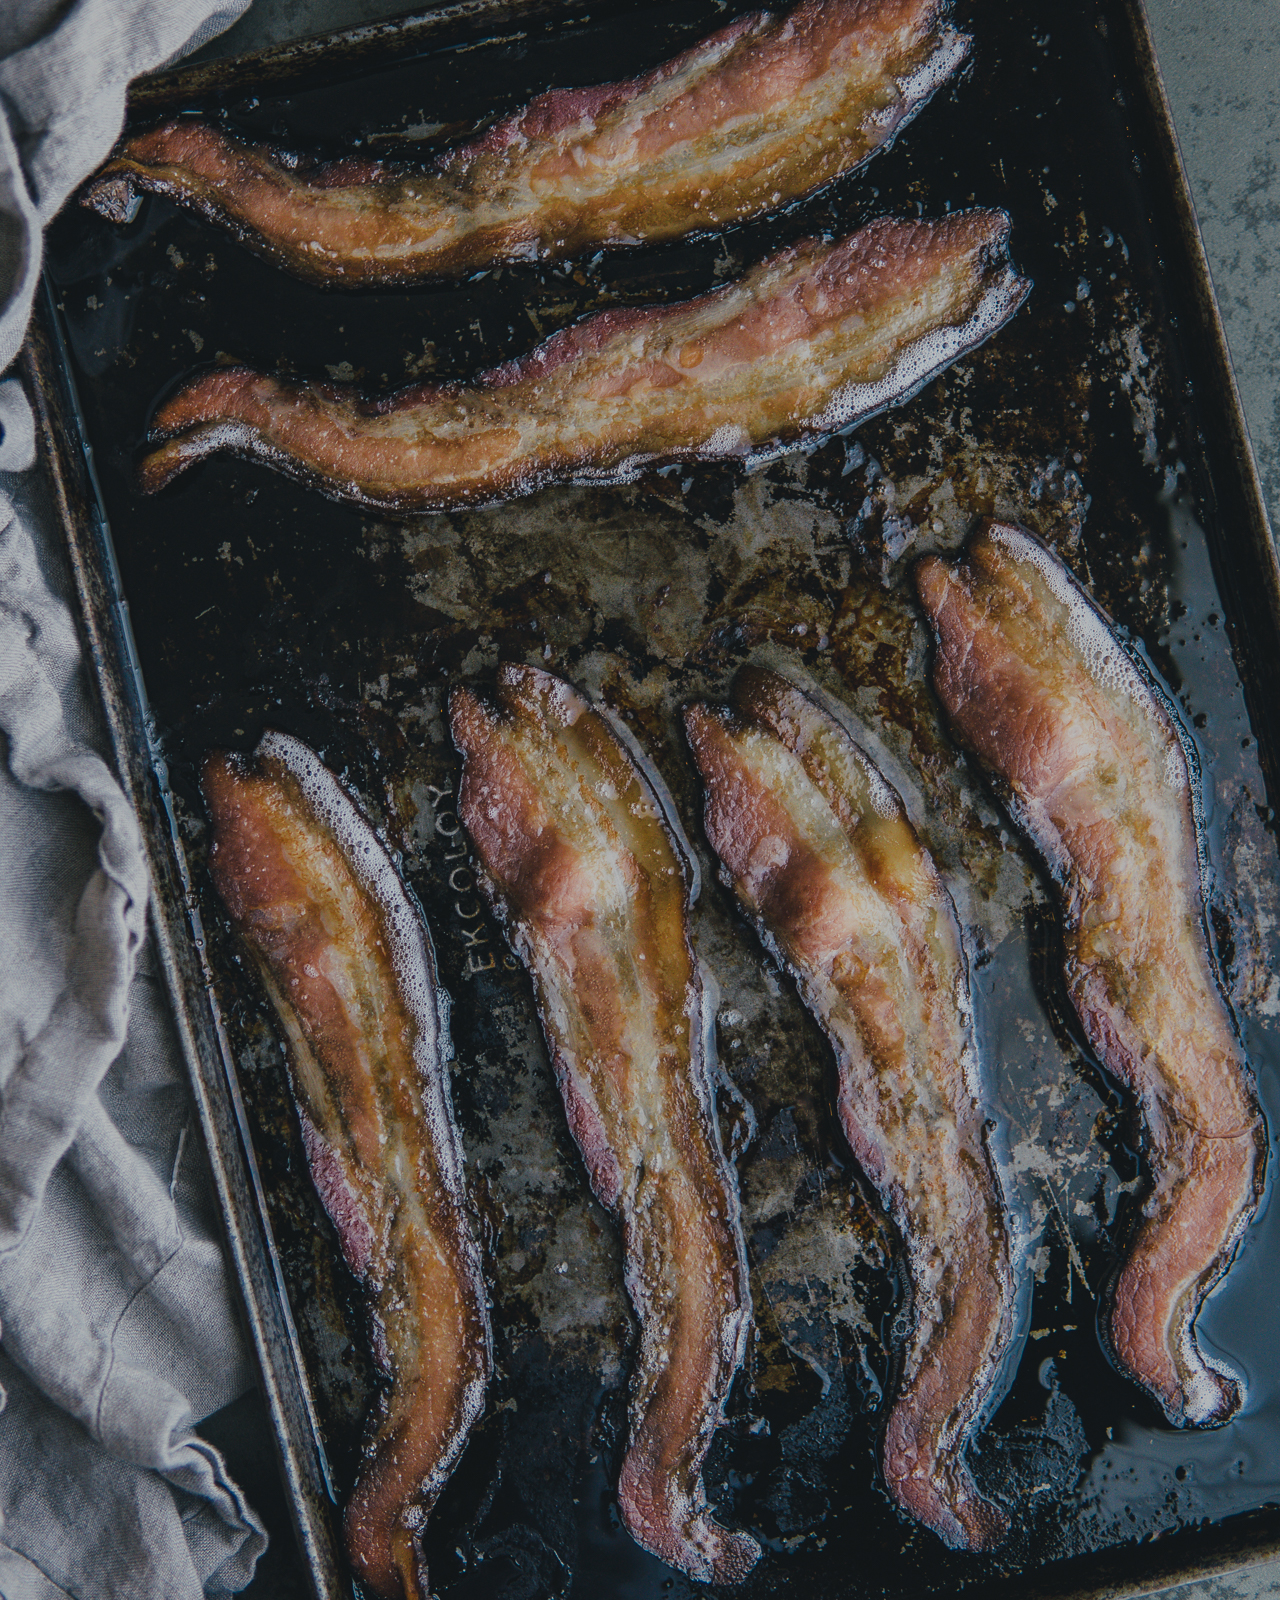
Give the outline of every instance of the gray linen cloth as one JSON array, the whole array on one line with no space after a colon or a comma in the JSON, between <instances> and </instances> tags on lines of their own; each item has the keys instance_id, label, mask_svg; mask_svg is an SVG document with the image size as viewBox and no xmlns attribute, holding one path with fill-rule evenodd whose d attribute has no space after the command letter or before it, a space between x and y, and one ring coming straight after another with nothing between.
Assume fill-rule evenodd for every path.
<instances>
[{"instance_id":1,"label":"gray linen cloth","mask_svg":"<svg viewBox=\"0 0 1280 1600\"><path fill-rule=\"evenodd\" d=\"M266 1539L215 1450L192 1433L192 1422L230 1402L252 1383L209 1195L199 1137L163 991L146 946L147 878L136 821L102 754L105 746L83 669L54 518L36 470L31 416L17 381L0 382L0 1380L7 1395L0 1421L0 1594L4 1600L196 1600L243 1589ZM0 0L0 370L19 350L39 273L42 228L118 137L128 79L204 42L246 8L236 0Z\"/></svg>"}]
</instances>

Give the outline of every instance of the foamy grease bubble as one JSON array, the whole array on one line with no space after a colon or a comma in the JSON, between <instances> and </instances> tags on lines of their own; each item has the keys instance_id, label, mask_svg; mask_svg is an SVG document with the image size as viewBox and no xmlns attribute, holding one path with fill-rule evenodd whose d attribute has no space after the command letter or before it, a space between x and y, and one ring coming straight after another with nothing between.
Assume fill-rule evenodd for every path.
<instances>
[{"instance_id":1,"label":"foamy grease bubble","mask_svg":"<svg viewBox=\"0 0 1280 1600\"><path fill-rule=\"evenodd\" d=\"M1165 743L1163 774L1167 785L1180 791L1188 784L1190 776L1186 755L1169 711L1068 569L1047 549L1020 529L995 523L989 527L989 537L1017 560L1031 564L1067 613L1067 638L1094 680L1106 693L1123 693L1144 716L1159 728Z\"/></svg>"},{"instance_id":2,"label":"foamy grease bubble","mask_svg":"<svg viewBox=\"0 0 1280 1600\"><path fill-rule=\"evenodd\" d=\"M732 456L738 454L743 454L749 449L750 441L748 431L742 423L731 423L723 425L712 433L700 448L701 452L710 457Z\"/></svg>"},{"instance_id":3,"label":"foamy grease bubble","mask_svg":"<svg viewBox=\"0 0 1280 1600\"><path fill-rule=\"evenodd\" d=\"M382 914L393 971L399 994L415 1026L413 1054L423 1092L422 1101L432 1139L433 1154L441 1176L457 1200L465 1198L461 1150L454 1121L446 1067L451 1051L448 1029L448 996L438 983L434 950L429 932L388 853L373 828L335 776L305 743L287 734L269 730L258 743L256 758L276 762L292 775L317 822L332 835L361 887L375 902Z\"/></svg>"},{"instance_id":4,"label":"foamy grease bubble","mask_svg":"<svg viewBox=\"0 0 1280 1600\"><path fill-rule=\"evenodd\" d=\"M839 388L824 410L804 423L806 433L828 434L852 428L891 407L906 403L937 375L970 350L984 343L1017 311L1031 290L1031 281L1020 276L1012 266L1007 264L982 296L970 317L958 325L941 327L919 337L902 350L883 376L871 383L850 383ZM759 467L797 448L794 442L766 446L747 455L746 466Z\"/></svg>"},{"instance_id":5,"label":"foamy grease bubble","mask_svg":"<svg viewBox=\"0 0 1280 1600\"><path fill-rule=\"evenodd\" d=\"M499 673L500 680L516 688L524 681L531 681L546 700L551 713L564 727L572 727L589 707L589 702L575 687L557 676L537 667L512 663L501 666Z\"/></svg>"},{"instance_id":6,"label":"foamy grease bubble","mask_svg":"<svg viewBox=\"0 0 1280 1600\"><path fill-rule=\"evenodd\" d=\"M1224 1361L1209 1358L1201 1349L1194 1335L1194 1319L1187 1319L1179 1333L1178 1341L1184 1372L1182 1385L1186 1422L1192 1425L1202 1425L1220 1420L1221 1394L1218 1380L1224 1380L1243 1392L1244 1386L1242 1375Z\"/></svg>"},{"instance_id":7,"label":"foamy grease bubble","mask_svg":"<svg viewBox=\"0 0 1280 1600\"><path fill-rule=\"evenodd\" d=\"M912 72L897 79L897 88L908 109L896 125L895 132L912 119L942 84L948 80L968 56L972 42L971 37L952 28L945 28L940 37L938 47L930 57Z\"/></svg>"},{"instance_id":8,"label":"foamy grease bubble","mask_svg":"<svg viewBox=\"0 0 1280 1600\"><path fill-rule=\"evenodd\" d=\"M737 459L751 472L793 453L813 448L823 436L855 428L883 411L911 400L925 385L963 355L985 342L1019 309L1033 285L1007 262L983 293L973 313L961 324L936 329L912 341L896 358L884 375L874 382L845 384L834 394L823 411L799 420L802 435L752 447L748 430L742 423L725 423L700 442L674 452L675 458L707 460ZM575 470L570 480L575 483L620 484L631 482L661 456L651 452L634 454L610 466Z\"/></svg>"},{"instance_id":9,"label":"foamy grease bubble","mask_svg":"<svg viewBox=\"0 0 1280 1600\"><path fill-rule=\"evenodd\" d=\"M872 806L878 816L884 820L892 820L904 815L904 808L896 792L872 761L870 757L856 742L851 739L854 754L866 777Z\"/></svg>"}]
</instances>

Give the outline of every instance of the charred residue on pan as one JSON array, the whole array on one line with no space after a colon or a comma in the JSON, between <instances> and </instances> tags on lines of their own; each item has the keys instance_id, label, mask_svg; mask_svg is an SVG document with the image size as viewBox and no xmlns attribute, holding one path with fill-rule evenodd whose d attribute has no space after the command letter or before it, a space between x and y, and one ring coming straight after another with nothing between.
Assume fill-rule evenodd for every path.
<instances>
[{"instance_id":1,"label":"charred residue on pan","mask_svg":"<svg viewBox=\"0 0 1280 1600\"><path fill-rule=\"evenodd\" d=\"M745 1600L794 1592L912 1596L982 1591L1004 1576L1274 1498L1263 1460L1276 1424L1248 1417L1208 1440L1166 1434L1099 1353L1092 1304L1140 1177L1130 1118L1085 1051L1061 996L1053 917L1028 855L947 736L927 681L928 639L905 580L917 553L956 547L979 515L1020 519L1060 551L1178 692L1206 769L1214 924L1255 1063L1266 1068L1279 1001L1272 821L1202 533L1188 508L1205 472L1137 174L1094 8L966 2L955 20L976 38L973 63L865 173L771 219L704 240L408 293L327 294L298 285L168 204L152 201L121 231L71 208L51 232L51 263L182 824L202 892L203 823L193 775L211 745L250 748L268 725L303 736L359 793L396 848L430 919L453 1009L455 1095L492 1286L499 1367L487 1410L442 1501L429 1554L436 1583L449 1596L676 1595L696 1592L629 1544L610 1510L632 1337L612 1225L589 1197L544 1058L527 984L481 904L453 803L457 773L440 718L446 687L511 657L546 664L612 703L659 766L703 861L695 942L719 985L718 1055L757 1122L740 1169L758 1332L706 1476L727 1517L754 1526L769 1548ZM722 696L739 662L762 651L837 698L869 726L960 906L1015 1199L1026 1219L1033 1288L1026 1355L973 1463L985 1487L1016 1511L1015 1537L994 1558L958 1558L895 1518L874 1478L879 1402L892 1377L893 1245L835 1130L833 1065L818 1031L720 887L697 828L700 800L675 717L685 699ZM1009 208L1015 261L1037 281L1028 308L899 411L751 476L720 464L649 473L627 487L552 490L506 507L398 522L370 520L235 460L211 463L153 502L136 496L130 473L150 405L177 376L222 352L310 376L389 384L462 375L524 351L573 318L604 306L680 298L733 275L775 246L815 230L847 233L881 211L934 214L975 203ZM433 55L283 97L217 107L239 130L330 155L348 139L474 122L548 86L640 70L723 20L715 4L698 0L577 20L564 36ZM349 1486L370 1377L361 1306L310 1188L269 1015L207 893L202 902L257 1148L340 1492ZM1262 1245L1241 1260L1208 1320L1225 1347L1254 1312ZM741 1125L725 1094L726 1132Z\"/></svg>"}]
</instances>

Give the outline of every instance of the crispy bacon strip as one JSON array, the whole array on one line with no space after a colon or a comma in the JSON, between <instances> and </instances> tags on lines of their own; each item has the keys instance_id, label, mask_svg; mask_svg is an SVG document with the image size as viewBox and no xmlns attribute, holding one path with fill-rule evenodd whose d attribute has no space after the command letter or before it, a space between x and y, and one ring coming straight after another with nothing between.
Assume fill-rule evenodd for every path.
<instances>
[{"instance_id":1,"label":"crispy bacon strip","mask_svg":"<svg viewBox=\"0 0 1280 1600\"><path fill-rule=\"evenodd\" d=\"M837 1053L840 1124L861 1167L882 1198L902 1240L911 1293L910 1327L883 1443L884 1478L896 1502L953 1546L983 1550L1001 1541L1009 1525L1005 1511L980 1496L964 1458L966 1444L1003 1375L1014 1334L1014 1283L1002 1191L984 1139L966 964L952 900L890 785L841 725L796 687L773 672L747 667L735 681L732 708L692 705L685 712L687 734L705 785L705 829L743 905L789 970Z\"/></svg>"},{"instance_id":2,"label":"crispy bacon strip","mask_svg":"<svg viewBox=\"0 0 1280 1600\"><path fill-rule=\"evenodd\" d=\"M548 93L425 169L354 159L302 171L195 119L175 121L131 138L85 193L85 201L113 221L128 220L142 190L163 194L202 213L274 263L317 283L408 284L513 260L568 257L605 246L667 239L756 216L798 198L862 164L897 133L965 59L970 41L947 26L945 0L807 0L784 18L763 11L740 18L679 57L632 82Z\"/></svg>"},{"instance_id":3,"label":"crispy bacon strip","mask_svg":"<svg viewBox=\"0 0 1280 1600\"><path fill-rule=\"evenodd\" d=\"M364 1465L344 1519L347 1546L356 1573L383 1600L427 1600L429 1590L418 1538L482 1408L492 1362L486 1292L471 1226L448 1082L447 1002L439 988L429 935L376 834L332 775L305 744L268 732L251 760L215 753L205 766L202 785L214 827L210 863L214 882L260 971L285 1031L291 1083L314 1183L338 1232L343 1254L369 1293L374 1351L391 1384L366 1440Z\"/></svg>"},{"instance_id":4,"label":"crispy bacon strip","mask_svg":"<svg viewBox=\"0 0 1280 1600\"><path fill-rule=\"evenodd\" d=\"M1073 1005L1102 1064L1137 1096L1146 1131L1151 1187L1114 1289L1104 1331L1116 1362L1152 1394L1175 1425L1223 1422L1242 1402L1240 1384L1199 1350L1193 1325L1204 1298L1223 1275L1256 1207L1264 1170L1264 1128L1247 1067L1209 956L1189 758L1169 703L1115 639L1105 619L1054 555L1021 529L991 523L954 565L930 557L917 568L918 589L938 639L935 684L958 737L987 767L1015 820L1040 851L1059 891L1066 931L1066 976Z\"/></svg>"},{"instance_id":5,"label":"crispy bacon strip","mask_svg":"<svg viewBox=\"0 0 1280 1600\"><path fill-rule=\"evenodd\" d=\"M258 458L339 500L382 509L429 510L529 493L551 480L623 481L652 459L766 457L788 441L847 428L915 393L927 380L1005 323L1030 290L1007 260L1008 218L1002 213L972 210L930 223L883 218L838 245L804 242L759 265L742 280L684 304L602 312L558 333L522 359L482 374L468 385L420 386L374 401L338 384L296 384L238 367L206 369L160 408L151 438L168 440L144 459L140 474L145 491L156 491L197 460L223 450Z\"/></svg>"},{"instance_id":6,"label":"crispy bacon strip","mask_svg":"<svg viewBox=\"0 0 1280 1600\"><path fill-rule=\"evenodd\" d=\"M676 836L658 786L600 714L566 683L532 667L506 665L491 700L459 688L450 698L451 733L464 758L459 808L487 875L487 894L533 982L541 1022L573 1134L596 1195L622 1222L627 1287L639 1324L639 1348L632 1380L629 1435L618 1491L622 1520L639 1544L696 1580L725 1584L741 1581L761 1553L751 1536L722 1528L708 1511L700 1470L746 1344L751 1312L735 1176L721 1145L710 1077L703 989L687 932L692 862Z\"/></svg>"}]
</instances>

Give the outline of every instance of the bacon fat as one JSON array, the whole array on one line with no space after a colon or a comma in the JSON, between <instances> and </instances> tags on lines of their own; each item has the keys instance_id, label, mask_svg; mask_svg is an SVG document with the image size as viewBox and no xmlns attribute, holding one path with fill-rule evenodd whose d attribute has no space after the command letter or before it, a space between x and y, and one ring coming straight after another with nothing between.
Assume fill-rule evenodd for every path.
<instances>
[{"instance_id":1,"label":"bacon fat","mask_svg":"<svg viewBox=\"0 0 1280 1600\"><path fill-rule=\"evenodd\" d=\"M620 1218L628 1291L639 1323L639 1346L632 1380L629 1435L618 1490L621 1519L639 1544L696 1580L725 1584L741 1581L761 1553L750 1535L723 1529L708 1511L700 1469L746 1346L751 1311L735 1174L722 1149L711 1082L704 995L687 928L692 868L656 786L603 716L565 682L532 667L506 665L490 698L458 688L450 700L451 733L464 758L459 809L487 876L486 893L533 982L540 1019L573 1134L597 1198Z\"/></svg>"},{"instance_id":2,"label":"bacon fat","mask_svg":"<svg viewBox=\"0 0 1280 1600\"><path fill-rule=\"evenodd\" d=\"M760 12L740 18L679 57L634 81L551 92L425 168L352 158L305 171L192 118L174 121L130 138L86 192L85 202L116 222L131 216L140 191L160 193L198 211L273 262L318 283L402 285L520 259L562 258L608 246L661 240L715 228L775 209L859 166L894 136L965 59L970 41L947 25L945 0L806 0L786 17Z\"/></svg>"},{"instance_id":3,"label":"bacon fat","mask_svg":"<svg viewBox=\"0 0 1280 1600\"><path fill-rule=\"evenodd\" d=\"M202 785L213 823L210 870L238 932L259 968L284 1029L292 1088L314 1183L339 1236L345 1259L368 1291L375 1356L391 1384L366 1440L364 1464L344 1519L347 1545L356 1573L383 1600L427 1600L428 1588L419 1535L481 1412L492 1362L489 1318L479 1253L468 1218L461 1152L448 1088L446 1002L439 988L430 937L377 835L336 780L305 744L270 732L250 760L217 753L206 763Z\"/></svg>"},{"instance_id":4,"label":"bacon fat","mask_svg":"<svg viewBox=\"0 0 1280 1600\"><path fill-rule=\"evenodd\" d=\"M848 428L911 395L958 356L983 341L1011 316L1030 290L1007 259L1008 217L977 209L931 223L882 218L837 245L805 241L764 262L739 281L686 303L601 312L553 336L526 356L463 384L413 387L376 401L340 385L292 383L242 367L213 368L187 382L155 415L152 438L166 440L141 463L143 489L157 491L195 461L221 450L258 458L337 499L380 509L432 510L526 494L551 481L623 481L653 459L767 457L794 440Z\"/></svg>"},{"instance_id":5,"label":"bacon fat","mask_svg":"<svg viewBox=\"0 0 1280 1600\"><path fill-rule=\"evenodd\" d=\"M1259 1199L1265 1155L1264 1128L1245 1060L1218 983L1208 945L1190 757L1169 702L1117 641L1103 616L1054 555L1019 528L990 523L954 565L929 557L916 569L919 592L938 639L934 682L958 737L986 766L1014 819L1037 847L1056 885L1065 921L1066 977L1071 999L1099 1061L1137 1097L1145 1129L1151 1187L1111 1293L1103 1331L1116 1362L1154 1397L1174 1424L1210 1424L1229 1418L1243 1399L1238 1381L1200 1351L1193 1326L1202 1301L1226 1270Z\"/></svg>"},{"instance_id":6,"label":"bacon fat","mask_svg":"<svg viewBox=\"0 0 1280 1600\"><path fill-rule=\"evenodd\" d=\"M891 787L843 727L799 689L775 673L747 667L735 679L732 708L695 705L686 710L686 731L705 786L705 829L741 902L797 981L801 995L832 1043L838 1061L840 1123L860 1166L884 1202L902 1241L910 1287L910 1325L883 1441L884 1478L895 1501L954 1546L980 1550L1000 1542L1008 1528L1007 1514L979 1494L964 1457L965 1447L1005 1370L1015 1331L1015 1288L1001 1187L986 1144L978 1086L967 969L952 900Z\"/></svg>"}]
</instances>

